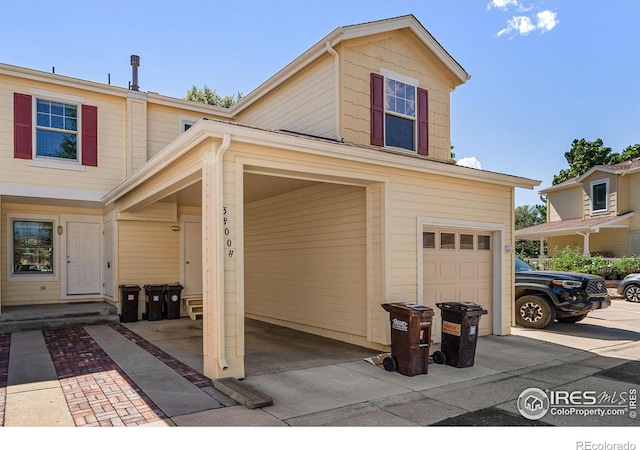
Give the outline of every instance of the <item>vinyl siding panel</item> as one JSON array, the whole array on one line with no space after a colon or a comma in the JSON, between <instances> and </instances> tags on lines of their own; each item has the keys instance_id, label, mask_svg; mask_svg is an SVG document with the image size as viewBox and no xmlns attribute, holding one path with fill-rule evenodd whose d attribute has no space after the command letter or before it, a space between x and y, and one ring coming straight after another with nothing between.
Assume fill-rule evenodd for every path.
<instances>
[{"instance_id":1,"label":"vinyl siding panel","mask_svg":"<svg viewBox=\"0 0 640 450\"><path fill-rule=\"evenodd\" d=\"M102 216L102 209L96 209L52 206L44 204L27 204L10 203L3 201L1 210L0 257L1 292L2 296L0 304L4 306L59 303L62 295L62 275L60 271L65 269L66 259L63 254L65 234L58 236L57 245L54 249L54 267L58 275L57 280L45 281L8 281L8 261L12 259L7 254L10 250L7 233L12 233L7 214L23 215L27 218L34 214L50 216L57 220L57 225L62 225L62 218L66 215ZM88 301L84 297L81 301ZM73 300L64 300L68 302Z\"/></svg>"},{"instance_id":2,"label":"vinyl siding panel","mask_svg":"<svg viewBox=\"0 0 640 450\"><path fill-rule=\"evenodd\" d=\"M36 81L26 80L0 74L0 184L27 185L31 187L50 188L71 188L83 191L108 191L124 179L126 154L126 132L125 128L126 106L124 98L84 90L52 85ZM98 167L85 167L84 171L32 166L29 160L13 158L13 96L15 92L37 96L29 92L29 88L42 90L61 95L70 95L84 97L84 104L98 107Z\"/></svg>"},{"instance_id":3,"label":"vinyl siding panel","mask_svg":"<svg viewBox=\"0 0 640 450\"><path fill-rule=\"evenodd\" d=\"M428 90L429 156L437 159L449 161L450 157L450 119L449 94L451 85L447 77L448 72L432 53L427 51L410 32L397 31L376 36L371 36L366 39L356 39L340 44L342 81L341 101L342 119L341 127L344 141L360 145L370 145L370 73L379 73L382 68L419 80L419 87Z\"/></svg>"},{"instance_id":4,"label":"vinyl siding panel","mask_svg":"<svg viewBox=\"0 0 640 450\"><path fill-rule=\"evenodd\" d=\"M366 315L366 256L365 233L366 227L365 204L365 189L358 187L322 184L254 203L245 206L245 312L254 317L296 323L311 327L363 337L367 336Z\"/></svg>"},{"instance_id":5,"label":"vinyl siding panel","mask_svg":"<svg viewBox=\"0 0 640 450\"><path fill-rule=\"evenodd\" d=\"M565 220L582 218L584 213L584 189L580 186L575 186L577 187L562 190L557 192L550 193L547 197L548 201L549 218L549 222L553 222Z\"/></svg>"},{"instance_id":6,"label":"vinyl siding panel","mask_svg":"<svg viewBox=\"0 0 640 450\"><path fill-rule=\"evenodd\" d=\"M238 122L269 129L290 131L328 138L336 138L335 79L335 66L332 58L324 57L299 74L255 104L248 110L240 113L237 118Z\"/></svg>"}]
</instances>

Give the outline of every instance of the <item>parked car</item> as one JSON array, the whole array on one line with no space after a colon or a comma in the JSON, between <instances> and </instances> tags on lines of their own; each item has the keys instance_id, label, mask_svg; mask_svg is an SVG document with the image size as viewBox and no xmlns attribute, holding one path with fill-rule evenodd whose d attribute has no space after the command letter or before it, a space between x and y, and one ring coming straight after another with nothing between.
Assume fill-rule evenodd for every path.
<instances>
[{"instance_id":1,"label":"parked car","mask_svg":"<svg viewBox=\"0 0 640 450\"><path fill-rule=\"evenodd\" d=\"M520 326L530 328L543 328L555 321L569 323L575 323L585 318L590 311L610 307L610 301L604 278L600 276L580 273L537 270L519 258L516 258L515 273L515 321Z\"/></svg>"},{"instance_id":2,"label":"parked car","mask_svg":"<svg viewBox=\"0 0 640 450\"><path fill-rule=\"evenodd\" d=\"M640 273L633 273L626 276L618 285L617 289L619 294L623 296L627 301L632 302L640 302Z\"/></svg>"}]
</instances>

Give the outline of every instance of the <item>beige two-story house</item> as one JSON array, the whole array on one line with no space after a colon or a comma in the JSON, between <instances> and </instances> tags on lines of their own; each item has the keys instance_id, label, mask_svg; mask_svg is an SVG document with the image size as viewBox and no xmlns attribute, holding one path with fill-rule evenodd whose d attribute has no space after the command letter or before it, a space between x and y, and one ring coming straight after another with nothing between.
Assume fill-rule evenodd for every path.
<instances>
[{"instance_id":1,"label":"beige two-story house","mask_svg":"<svg viewBox=\"0 0 640 450\"><path fill-rule=\"evenodd\" d=\"M480 323L480 334L508 334L512 323L514 215L514 189L537 187L536 180L456 166L450 158L450 94L471 77L412 15L336 29L228 110L138 90L93 82L0 64L0 174L1 260L0 307L14 305L108 300L122 310L121 286L181 283L183 299L202 299L203 332L204 373L211 378L244 376L244 320L256 319L376 349L389 349L389 315L380 305L389 302L408 302L433 306L439 301L474 301L489 311ZM144 295L140 295L138 318L143 319ZM439 340L438 319L431 334ZM181 316L190 316L186 303L182 305Z\"/></svg>"},{"instance_id":2,"label":"beige two-story house","mask_svg":"<svg viewBox=\"0 0 640 450\"><path fill-rule=\"evenodd\" d=\"M547 223L515 231L516 239L531 240L547 241L548 252L551 257L554 252L568 247L576 250L580 249L584 254L600 255L606 257L619 257L640 253L640 221L633 213L640 208L640 160L636 159L613 165L596 166L581 176L544 189L539 192L547 197Z\"/></svg>"}]
</instances>

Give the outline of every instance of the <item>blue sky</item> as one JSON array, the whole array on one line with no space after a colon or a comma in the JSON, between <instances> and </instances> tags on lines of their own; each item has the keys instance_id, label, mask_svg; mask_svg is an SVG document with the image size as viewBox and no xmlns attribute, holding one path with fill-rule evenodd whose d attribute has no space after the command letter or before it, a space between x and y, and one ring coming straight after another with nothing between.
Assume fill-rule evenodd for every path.
<instances>
[{"instance_id":1,"label":"blue sky","mask_svg":"<svg viewBox=\"0 0 640 450\"><path fill-rule=\"evenodd\" d=\"M568 165L564 157L574 139L601 140L615 152L640 142L640 36L636 30L640 19L640 0L591 0L450 0L234 1L133 1L56 1L0 0L0 62L61 74L106 83L126 87L131 79L130 54L140 55L139 89L182 98L190 87L208 85L222 95L240 92L245 95L337 27L409 14L413 14L473 78L451 94L451 133L457 159L479 164L482 169L541 180L541 186L534 190L516 189L516 205L539 204L538 189L551 185L553 176Z\"/></svg>"}]
</instances>

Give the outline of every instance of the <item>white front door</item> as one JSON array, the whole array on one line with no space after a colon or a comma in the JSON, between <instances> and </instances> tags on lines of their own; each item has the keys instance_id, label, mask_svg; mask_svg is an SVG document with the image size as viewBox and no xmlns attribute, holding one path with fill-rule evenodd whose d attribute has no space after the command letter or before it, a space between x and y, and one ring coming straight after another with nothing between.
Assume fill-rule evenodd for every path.
<instances>
[{"instance_id":1,"label":"white front door","mask_svg":"<svg viewBox=\"0 0 640 450\"><path fill-rule=\"evenodd\" d=\"M66 234L67 238L66 243L67 256L66 260L67 290L67 295L94 294L100 294L101 283L100 280L100 259L101 223L83 222L73 222L69 221L66 226Z\"/></svg>"},{"instance_id":2,"label":"white front door","mask_svg":"<svg viewBox=\"0 0 640 450\"><path fill-rule=\"evenodd\" d=\"M202 272L203 268L202 263L202 222L193 220L195 221L183 221L184 239L184 290L183 295L202 295Z\"/></svg>"}]
</instances>

